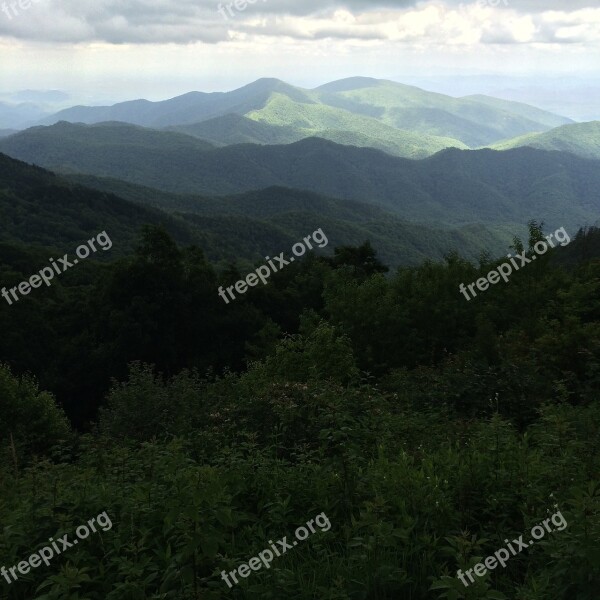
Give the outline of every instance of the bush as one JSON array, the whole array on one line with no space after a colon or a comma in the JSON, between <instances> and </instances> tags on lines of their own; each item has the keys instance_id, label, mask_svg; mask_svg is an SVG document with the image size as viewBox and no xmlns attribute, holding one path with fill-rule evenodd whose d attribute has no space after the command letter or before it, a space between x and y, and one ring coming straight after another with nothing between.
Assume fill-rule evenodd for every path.
<instances>
[{"instance_id":1,"label":"bush","mask_svg":"<svg viewBox=\"0 0 600 600\"><path fill-rule=\"evenodd\" d=\"M40 455L47 454L51 448L70 435L70 426L62 409L58 407L52 394L39 391L36 381L31 377L26 376L19 378L13 376L8 366L0 364L0 449L3 463L21 464L35 454Z\"/></svg>"}]
</instances>

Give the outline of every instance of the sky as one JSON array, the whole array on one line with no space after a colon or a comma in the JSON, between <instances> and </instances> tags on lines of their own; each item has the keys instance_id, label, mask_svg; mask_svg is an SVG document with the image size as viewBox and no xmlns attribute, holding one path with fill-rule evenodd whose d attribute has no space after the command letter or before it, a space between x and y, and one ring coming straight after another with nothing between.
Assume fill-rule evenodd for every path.
<instances>
[{"instance_id":1,"label":"sky","mask_svg":"<svg viewBox=\"0 0 600 600\"><path fill-rule=\"evenodd\" d=\"M297 86L314 87L333 80L359 75L409 82L425 78L444 82L451 91L451 82L482 75L497 77L499 89L514 81L533 82L535 78L563 82L574 78L582 82L600 80L600 0L429 0L256 0L252 3L237 0L237 4L212 0L7 0L0 0L0 93L25 89L61 89L90 104L144 97L155 101L190 91L228 91L262 77L277 77Z\"/></svg>"}]
</instances>

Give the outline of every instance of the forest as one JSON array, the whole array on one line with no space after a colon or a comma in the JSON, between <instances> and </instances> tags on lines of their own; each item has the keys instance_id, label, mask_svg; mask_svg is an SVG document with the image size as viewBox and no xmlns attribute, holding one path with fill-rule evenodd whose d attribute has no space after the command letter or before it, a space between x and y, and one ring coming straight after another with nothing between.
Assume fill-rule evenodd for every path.
<instances>
[{"instance_id":1,"label":"forest","mask_svg":"<svg viewBox=\"0 0 600 600\"><path fill-rule=\"evenodd\" d=\"M142 227L134 250L97 263L92 257L38 293L0 308L0 566L10 567L104 511L114 525L80 541L78 547L10 583L0 577L0 597L10 600L239 599L403 600L438 599L597 600L600 583L600 292L600 229L581 229L568 247L558 247L468 303L458 285L478 279L507 259L482 255L476 264L453 252L444 259L392 270L380 260L372 243L337 247L330 255L309 254L226 306L216 292L246 275L237 264L214 266L199 247L176 242L160 223ZM568 524L467 587L456 576L559 510ZM323 512L332 524L230 589L220 577ZM38 270L45 250L13 242L0 243L0 274L3 285L13 286ZM531 254L544 226L530 221L528 239L514 239L513 249Z\"/></svg>"}]
</instances>

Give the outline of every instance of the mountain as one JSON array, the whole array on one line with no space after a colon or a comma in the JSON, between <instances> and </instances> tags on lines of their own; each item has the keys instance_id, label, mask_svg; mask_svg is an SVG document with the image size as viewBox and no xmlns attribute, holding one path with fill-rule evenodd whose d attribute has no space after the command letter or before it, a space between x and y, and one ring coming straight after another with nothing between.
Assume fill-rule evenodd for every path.
<instances>
[{"instance_id":1,"label":"mountain","mask_svg":"<svg viewBox=\"0 0 600 600\"><path fill-rule=\"evenodd\" d=\"M511 239L509 231L473 225L449 229L444 229L409 223L390 214L373 216L360 221L331 214L331 209L320 212L289 210L258 219L241 215L213 216L194 214L184 214L185 221L199 227L205 236L204 248L222 247L226 244L225 256L228 260L238 261L240 257L249 257L249 249L257 259L273 253L274 249L287 250L311 231L322 228L335 246L349 245L357 246L367 240L371 242L381 260L392 267L421 264L426 259L441 260L452 250L471 260L477 260L484 251L501 254L506 250ZM279 188L271 188L239 196L240 201L249 204L260 198L259 213L263 202L268 203L280 200L282 196L296 192ZM324 203L324 209L330 209L335 205Z\"/></svg>"},{"instance_id":2,"label":"mountain","mask_svg":"<svg viewBox=\"0 0 600 600\"><path fill-rule=\"evenodd\" d=\"M205 151L215 147L208 142L195 139L187 135L176 132L165 132L118 122L106 122L89 126L61 122L52 127L34 127L22 132L18 132L11 137L13 143L18 144L34 137L41 145L57 143L57 135L62 143L78 145L83 148L99 151L105 146L110 146L112 150L120 146L136 151L168 149Z\"/></svg>"},{"instance_id":3,"label":"mountain","mask_svg":"<svg viewBox=\"0 0 600 600\"><path fill-rule=\"evenodd\" d=\"M358 245L369 239L385 263L393 266L419 263L428 258L440 259L451 250L456 250L469 259L477 259L484 250L503 253L516 231L503 227L467 226L456 228L445 228L426 226L406 222L386 210L364 203L330 198L306 191L275 187L233 196L215 198L178 195L115 180L82 175L68 175L67 180L96 189L115 194L134 202L151 205L177 215L199 229L197 233L202 247L213 260L255 259L273 252L273 247L288 248L309 231L321 227L336 240L336 245Z\"/></svg>"},{"instance_id":4,"label":"mountain","mask_svg":"<svg viewBox=\"0 0 600 600\"><path fill-rule=\"evenodd\" d=\"M396 155L411 158L423 158L449 147L467 148L465 144L452 136L447 136L442 132L435 133L413 130L408 127L401 129L373 117L322 102L299 103L282 94L273 94L263 108L247 113L247 117L268 125L295 127L304 133L303 138L314 136L349 145L374 147Z\"/></svg>"},{"instance_id":5,"label":"mountain","mask_svg":"<svg viewBox=\"0 0 600 600\"><path fill-rule=\"evenodd\" d=\"M0 138L3 137L7 137L18 132L17 130L5 129L0 129Z\"/></svg>"},{"instance_id":6,"label":"mountain","mask_svg":"<svg viewBox=\"0 0 600 600\"><path fill-rule=\"evenodd\" d=\"M178 198L172 195L117 182L75 176L70 180L0 154L0 243L20 244L72 252L77 245L106 229L114 244L110 256L121 256L131 252L143 224L162 224L180 244L198 244L212 260L245 263L263 259L265 255L287 250L309 232L322 227L333 245L358 245L369 239L391 266L419 263L428 258L440 258L451 250L460 251L464 256L475 259L485 248L502 252L511 238L508 233L473 226L449 230L408 223L383 210L362 203L342 201L295 190L273 188L229 198ZM134 202L117 196L112 192L120 187ZM157 205L163 205L171 214L148 206L149 198ZM96 189L81 184L90 182Z\"/></svg>"},{"instance_id":7,"label":"mountain","mask_svg":"<svg viewBox=\"0 0 600 600\"><path fill-rule=\"evenodd\" d=\"M16 158L55 170L66 172L89 172L110 175L116 173L128 176L123 179L138 181L149 175L153 169L159 169L162 161L172 157L176 160L184 160L186 156L194 156L199 155L213 148L212 144L180 133L158 131L120 123L106 123L89 126L79 125L63 122L51 127L35 127L2 139L11 150L8 154ZM185 164L192 168L187 159ZM90 171L90 163L95 165Z\"/></svg>"},{"instance_id":8,"label":"mountain","mask_svg":"<svg viewBox=\"0 0 600 600\"><path fill-rule=\"evenodd\" d=\"M0 128L11 129L19 129L27 127L46 116L48 114L38 104L27 102L13 103L0 101Z\"/></svg>"},{"instance_id":9,"label":"mountain","mask_svg":"<svg viewBox=\"0 0 600 600\"><path fill-rule=\"evenodd\" d=\"M315 136L350 144L377 147L401 156L420 157L432 154L446 147L478 147L534 131L543 131L572 121L526 105L481 97L455 98L390 81L357 77L329 83L312 90L295 87L276 79L261 79L239 89L224 93L191 92L165 101L155 102L136 100L103 107L74 107L59 112L43 120L39 124L50 125L63 121L93 124L108 121L120 121L152 128L174 127L194 135L204 132L217 143L238 143L243 141L265 143L261 139L284 143L298 135L303 138ZM199 123L232 114L249 118L264 127L255 127L243 122L241 133L232 132L232 117L211 123L203 128Z\"/></svg>"},{"instance_id":10,"label":"mountain","mask_svg":"<svg viewBox=\"0 0 600 600\"><path fill-rule=\"evenodd\" d=\"M220 146L244 143L267 144L287 144L311 137L317 137L345 145L375 148L396 156L411 158L424 158L448 147L468 148L465 144L453 139L416 134L395 129L376 122L366 121L360 117L352 117L351 121L337 122L340 127L354 128L354 130L345 129L327 129L319 127L322 122L306 121L311 126L306 128L271 124L261 121L256 121L240 115L229 114L196 124L173 126L166 129L183 133L206 140Z\"/></svg>"},{"instance_id":11,"label":"mountain","mask_svg":"<svg viewBox=\"0 0 600 600\"><path fill-rule=\"evenodd\" d=\"M473 148L502 138L507 131L519 132L512 135L548 129L553 126L573 122L568 119L540 111L536 113L546 121L553 118L551 126L539 120L525 117L521 113L508 110L509 103L501 102L496 106L491 106L488 101L482 102L470 98L462 99L426 91L416 87L389 81L358 77L334 82L320 87L316 90L322 102L351 111L373 116L385 124L422 134L455 138Z\"/></svg>"},{"instance_id":12,"label":"mountain","mask_svg":"<svg viewBox=\"0 0 600 600\"><path fill-rule=\"evenodd\" d=\"M93 142L97 131L109 138L110 129L62 123L48 128L34 128L0 140L0 151L19 159L52 169L113 178L173 193L203 195L230 195L277 186L311 191L325 196L374 204L406 220L443 226L460 226L475 223L522 225L530 219L544 219L548 225L577 227L586 223L595 223L600 213L600 163L583 159L567 153L552 153L529 148L520 148L504 152L490 150L466 151L450 149L420 161L397 158L373 149L344 146L320 139L308 139L282 146L239 145L204 149L205 142L171 132L149 132L156 145L150 150L105 139L101 153ZM127 135L117 127L116 140ZM176 143L160 143L161 135ZM143 129L139 136L148 135Z\"/></svg>"},{"instance_id":13,"label":"mountain","mask_svg":"<svg viewBox=\"0 0 600 600\"><path fill-rule=\"evenodd\" d=\"M172 126L165 128L166 130L179 132L205 140L217 146L222 146L246 143L261 144L286 144L296 142L306 136L301 133L299 129L285 126L276 126L252 120L241 115L232 113L210 119L198 123Z\"/></svg>"},{"instance_id":14,"label":"mountain","mask_svg":"<svg viewBox=\"0 0 600 600\"><path fill-rule=\"evenodd\" d=\"M284 94L298 102L311 102L310 98L301 90L276 79L262 79L230 92L216 92L212 93L192 92L164 101L152 102L145 100L137 100L119 103L112 106L96 107L79 106L63 110L45 119L41 124L52 124L60 120L90 124L108 121L121 121L148 127L158 128L173 125L190 124L231 113L244 114L264 104L272 94Z\"/></svg>"},{"instance_id":15,"label":"mountain","mask_svg":"<svg viewBox=\"0 0 600 600\"><path fill-rule=\"evenodd\" d=\"M580 123L558 127L550 131L542 133L533 133L494 144L493 149L504 150L525 146L546 150L552 150L571 153L585 158L600 159L600 120L586 123Z\"/></svg>"},{"instance_id":16,"label":"mountain","mask_svg":"<svg viewBox=\"0 0 600 600\"><path fill-rule=\"evenodd\" d=\"M194 242L194 237L186 224L167 214L155 209L138 205L109 194L77 185L40 168L25 164L0 153L0 242L33 244L39 246L63 248L72 252L79 244L102 231L107 230L113 242L113 256L124 255L130 252L140 228L145 223L163 225L178 242L188 244Z\"/></svg>"},{"instance_id":17,"label":"mountain","mask_svg":"<svg viewBox=\"0 0 600 600\"><path fill-rule=\"evenodd\" d=\"M568 118L560 116L524 103L506 100L484 95L470 95L463 97L463 100L469 100L517 115L529 120L542 124L547 128L555 128L567 124L572 124L576 122Z\"/></svg>"}]
</instances>

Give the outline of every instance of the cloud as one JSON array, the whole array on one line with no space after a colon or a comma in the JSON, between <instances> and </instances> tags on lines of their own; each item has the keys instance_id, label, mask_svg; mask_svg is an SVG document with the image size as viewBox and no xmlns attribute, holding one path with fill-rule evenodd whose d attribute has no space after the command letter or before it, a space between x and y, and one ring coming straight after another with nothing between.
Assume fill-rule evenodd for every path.
<instances>
[{"instance_id":1,"label":"cloud","mask_svg":"<svg viewBox=\"0 0 600 600\"><path fill-rule=\"evenodd\" d=\"M304 41L329 39L360 43L383 43L414 44L421 48L444 45L452 46L484 44L598 44L599 37L600 8L585 8L598 0L569 0L569 9L564 8L565 0L480 0L469 2L449 0L255 0L249 3L244 0L108 0L36 0L31 7L16 14L0 13L0 36L47 43L78 43L139 44L248 43L259 38L287 38Z\"/></svg>"}]
</instances>

